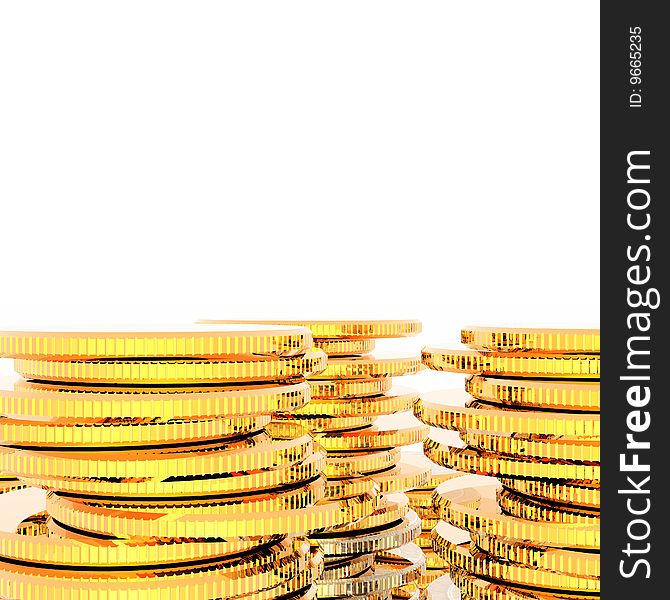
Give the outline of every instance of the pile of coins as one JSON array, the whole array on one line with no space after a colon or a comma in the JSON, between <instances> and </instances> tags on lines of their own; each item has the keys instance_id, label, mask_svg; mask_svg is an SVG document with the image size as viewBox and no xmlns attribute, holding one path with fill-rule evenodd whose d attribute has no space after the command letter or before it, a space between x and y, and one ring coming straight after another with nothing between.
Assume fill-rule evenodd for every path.
<instances>
[{"instance_id":1,"label":"pile of coins","mask_svg":"<svg viewBox=\"0 0 670 600\"><path fill-rule=\"evenodd\" d=\"M71 332L0 332L0 356L14 358L15 370L24 378L4 384L0 392L0 469L6 482L48 489L46 512L23 522L15 534L0 534L0 597L6 599L81 600L208 599L233 598L303 600L315 597L324 566L322 553L308 539L308 534L348 524L373 513L380 501L374 486L357 486L348 494L334 495L324 476L326 454L308 433L291 421L272 422L272 414L301 410L310 399L307 378L326 369L327 356L313 346L309 328L250 326L193 327L183 331Z\"/></svg>"},{"instance_id":2,"label":"pile of coins","mask_svg":"<svg viewBox=\"0 0 670 600\"><path fill-rule=\"evenodd\" d=\"M412 543L421 531L420 519L409 507L408 498L402 492L425 484L431 468L401 457L400 447L421 442L427 436L428 428L414 418L411 412L418 395L413 390L392 387L392 377L414 374L422 368L420 356L372 355L376 339L408 336L420 332L419 321L272 321L284 325L304 325L312 331L315 346L328 353L327 369L308 378L311 391L311 403L291 412L276 411L277 422L299 424L312 432L317 443L326 450L327 498L340 501L376 488L380 493L377 506L367 515L344 526L309 536L313 543L317 543L325 554L325 569L318 583L318 597L331 599L352 597L373 599L418 597L419 591L416 584L424 569L425 559L419 547Z\"/></svg>"},{"instance_id":3,"label":"pile of coins","mask_svg":"<svg viewBox=\"0 0 670 600\"><path fill-rule=\"evenodd\" d=\"M433 531L433 549L448 563L451 580L459 587L464 600L548 599L571 597L598 597L600 588L600 445L599 412L600 336L597 330L504 329L475 327L462 330L461 340L469 349L423 348L423 363L435 370L469 374L465 390L423 394L414 411L423 422L442 429L458 432L460 441L452 431L435 431L424 441L424 452L433 462L468 474L440 483L433 495L434 506L442 520ZM430 598L437 600L437 590L448 588L447 583L439 580L429 587Z\"/></svg>"},{"instance_id":4,"label":"pile of coins","mask_svg":"<svg viewBox=\"0 0 670 600\"><path fill-rule=\"evenodd\" d=\"M426 561L426 570L423 576L418 580L418 588L423 591L435 580L448 572L448 563L438 554L433 550L432 539L432 530L438 523L440 518L433 504L433 492L438 485L462 474L458 472L433 464L431 468L431 474L423 485L407 492L410 508L415 511L420 518L422 526L421 531L415 542L423 550Z\"/></svg>"}]
</instances>

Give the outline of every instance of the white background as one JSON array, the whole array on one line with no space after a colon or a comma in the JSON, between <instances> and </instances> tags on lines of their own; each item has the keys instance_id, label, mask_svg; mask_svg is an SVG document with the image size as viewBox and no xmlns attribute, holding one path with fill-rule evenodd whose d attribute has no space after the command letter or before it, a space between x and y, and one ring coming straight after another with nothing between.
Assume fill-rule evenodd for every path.
<instances>
[{"instance_id":1,"label":"white background","mask_svg":"<svg viewBox=\"0 0 670 600\"><path fill-rule=\"evenodd\" d=\"M338 2L5 2L0 5L0 188L3 256L0 296L0 328L37 324L190 322L199 318L348 317L420 318L425 335L393 345L417 350L428 340L456 340L463 324L599 326L599 71L598 2L411 2L345 0ZM0 371L12 371L7 360Z\"/></svg>"},{"instance_id":2,"label":"white background","mask_svg":"<svg viewBox=\"0 0 670 600\"><path fill-rule=\"evenodd\" d=\"M79 320L190 320L205 316L315 315L415 316L440 337L465 324L598 325L599 36L597 2L355 2L4 2L0 7L0 185L3 247L0 321L6 324Z\"/></svg>"}]
</instances>

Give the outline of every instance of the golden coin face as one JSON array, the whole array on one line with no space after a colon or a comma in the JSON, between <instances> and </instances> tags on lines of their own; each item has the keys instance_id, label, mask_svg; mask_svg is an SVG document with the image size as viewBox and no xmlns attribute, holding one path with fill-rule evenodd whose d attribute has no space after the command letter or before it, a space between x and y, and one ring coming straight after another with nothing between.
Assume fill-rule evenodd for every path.
<instances>
[{"instance_id":1,"label":"golden coin face","mask_svg":"<svg viewBox=\"0 0 670 600\"><path fill-rule=\"evenodd\" d=\"M377 356L369 355L357 357L331 358L328 362L325 369L312 377L318 379L367 379L377 377L391 377L414 374L422 370L421 358L417 356L408 356L387 354Z\"/></svg>"},{"instance_id":2,"label":"golden coin face","mask_svg":"<svg viewBox=\"0 0 670 600\"><path fill-rule=\"evenodd\" d=\"M189 385L211 383L289 381L315 375L325 368L327 357L321 350L310 350L305 355L286 357L273 357L231 360L120 360L114 359L81 361L29 359L15 359L15 370L26 378L43 381L138 385L154 384L159 385Z\"/></svg>"},{"instance_id":3,"label":"golden coin face","mask_svg":"<svg viewBox=\"0 0 670 600\"><path fill-rule=\"evenodd\" d=\"M237 321L205 320L200 322L204 324L239 323L263 323L287 326L307 327L312 331L314 338L323 339L395 338L416 335L421 332L421 321L409 319L407 320L283 320L259 321Z\"/></svg>"},{"instance_id":4,"label":"golden coin face","mask_svg":"<svg viewBox=\"0 0 670 600\"><path fill-rule=\"evenodd\" d=\"M80 330L0 331L0 357L31 359L70 359L74 360L104 358L219 358L270 356L291 356L305 353L312 346L312 336L310 330L303 327L247 324L243 325L228 324L222 325L171 327L163 329L142 327L119 329Z\"/></svg>"},{"instance_id":5,"label":"golden coin face","mask_svg":"<svg viewBox=\"0 0 670 600\"><path fill-rule=\"evenodd\" d=\"M600 329L507 328L491 327L466 327L461 330L461 342L473 349L498 352L513 352L518 351L548 353L600 353Z\"/></svg>"},{"instance_id":6,"label":"golden coin face","mask_svg":"<svg viewBox=\"0 0 670 600\"><path fill-rule=\"evenodd\" d=\"M600 376L600 356L596 354L541 354L529 353L481 352L469 349L453 349L427 346L422 349L422 360L427 367L434 370L458 373L511 377L543 377L548 378L598 380Z\"/></svg>"}]
</instances>

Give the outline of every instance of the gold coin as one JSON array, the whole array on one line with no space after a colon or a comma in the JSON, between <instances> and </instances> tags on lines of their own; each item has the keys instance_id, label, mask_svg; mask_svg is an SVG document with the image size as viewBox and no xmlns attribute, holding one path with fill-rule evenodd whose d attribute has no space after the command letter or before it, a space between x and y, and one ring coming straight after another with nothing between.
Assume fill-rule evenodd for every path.
<instances>
[{"instance_id":1,"label":"gold coin","mask_svg":"<svg viewBox=\"0 0 670 600\"><path fill-rule=\"evenodd\" d=\"M298 463L314 453L313 437L300 428L292 429L272 423L268 431L255 434L226 444L217 439L210 446L196 445L144 449L137 447L130 451L95 452L89 451L73 451L63 452L56 448L52 451L42 450L38 451L9 448L0 448L0 465L9 472L23 476L34 476L47 475L60 478L135 479L154 479L163 480L176 477L203 476L214 473L241 473L269 470Z\"/></svg>"},{"instance_id":2,"label":"gold coin","mask_svg":"<svg viewBox=\"0 0 670 600\"><path fill-rule=\"evenodd\" d=\"M500 486L498 482L488 477L468 475L442 483L434 492L434 499L436 511L441 518L454 526L472 533L485 534L515 540L528 545L535 545L539 547L552 547L580 549L600 549L600 526L571 523L560 523L544 521L530 521L501 514L495 495Z\"/></svg>"},{"instance_id":3,"label":"gold coin","mask_svg":"<svg viewBox=\"0 0 670 600\"><path fill-rule=\"evenodd\" d=\"M49 539L65 540L69 542L78 542L87 546L110 546L109 557L111 565L115 559L129 560L129 566L138 565L150 565L157 562L161 564L177 561L176 557L208 556L208 554L222 556L238 555L284 539L286 535L280 535L232 537L228 539L216 538L178 538L170 537L154 538L150 537L120 538L113 536L101 536L69 526L63 525L51 517L47 523ZM90 554L80 552L78 546L74 556L67 552L64 559L57 562L80 561ZM199 544L198 548L181 550L161 547L181 544ZM102 556L106 553L95 549L91 550L90 556ZM96 564L106 564L101 558ZM129 546L117 550L115 546ZM208 546L202 544L213 544Z\"/></svg>"},{"instance_id":4,"label":"gold coin","mask_svg":"<svg viewBox=\"0 0 670 600\"><path fill-rule=\"evenodd\" d=\"M572 484L567 482L556 481L541 479L523 479L500 477L500 481L505 488L522 494L529 497L541 498L558 503L574 505L592 509L600 507L600 489Z\"/></svg>"},{"instance_id":5,"label":"gold coin","mask_svg":"<svg viewBox=\"0 0 670 600\"><path fill-rule=\"evenodd\" d=\"M164 331L147 329L143 327L136 330L116 331L103 330L99 331L0 331L0 356L25 359L47 359L56 357L60 359L121 358L151 357L156 358L204 358L227 357L289 356L304 354L312 346L312 336L310 330L301 326L235 325L230 324L223 326L171 328Z\"/></svg>"},{"instance_id":6,"label":"gold coin","mask_svg":"<svg viewBox=\"0 0 670 600\"><path fill-rule=\"evenodd\" d=\"M37 568L84 568L93 571L102 567L119 572L138 570L143 571L148 568L165 569L165 565L175 564L174 571L190 569L196 562L200 566L208 564L213 565L225 562L261 567L273 563L282 558L290 558L295 552L294 544L287 537L277 536L269 540L255 539L252 546L247 540L242 543L210 540L168 540L122 541L88 538L85 542L68 538L61 539L44 535L27 539L15 534L0 534L1 557L10 562L29 564ZM110 562L100 562L105 558Z\"/></svg>"},{"instance_id":7,"label":"gold coin","mask_svg":"<svg viewBox=\"0 0 670 600\"><path fill-rule=\"evenodd\" d=\"M422 593L422 589L420 586L425 574L419 576L413 583L406 585L401 588L397 588L393 590L391 595L390 600L420 600L423 598Z\"/></svg>"},{"instance_id":8,"label":"gold coin","mask_svg":"<svg viewBox=\"0 0 670 600\"><path fill-rule=\"evenodd\" d=\"M191 507L185 506L148 510L146 506L134 511L92 503L78 502L54 496L47 498L47 511L59 522L68 526L104 535L115 535L125 538L168 537L193 538L266 536L284 533L294 535L330 528L356 520L373 511L377 500L376 494L333 502L327 501L317 501L319 494L308 486L304 486L297 497L288 497L287 492L253 501L238 496L238 503L204 505ZM325 493L325 485L320 493Z\"/></svg>"},{"instance_id":9,"label":"gold coin","mask_svg":"<svg viewBox=\"0 0 670 600\"><path fill-rule=\"evenodd\" d=\"M588 440L551 439L537 440L528 440L523 438L466 431L461 433L461 438L467 445L485 452L500 454L505 456L536 460L564 461L596 464L600 462L600 442Z\"/></svg>"},{"instance_id":10,"label":"gold coin","mask_svg":"<svg viewBox=\"0 0 670 600\"><path fill-rule=\"evenodd\" d=\"M228 385L224 387L197 386L189 387L163 387L159 386L125 387L114 385L96 387L78 384L46 383L18 380L11 385L0 387L0 414L31 420L37 417L50 417L88 419L108 418L110 414L121 418L204 419L226 416L268 415L276 411L292 411L305 405L309 400L309 386L306 382L280 385Z\"/></svg>"},{"instance_id":11,"label":"gold coin","mask_svg":"<svg viewBox=\"0 0 670 600\"><path fill-rule=\"evenodd\" d=\"M440 438L438 432L432 432L424 442L424 451L427 457L441 465L468 473L491 476L544 478L564 480L573 482L584 481L590 482L591 487L596 487L600 480L600 465L556 462L540 462L518 458L510 458L491 453L487 453L471 448L459 448L450 446L448 441Z\"/></svg>"},{"instance_id":12,"label":"gold coin","mask_svg":"<svg viewBox=\"0 0 670 600\"><path fill-rule=\"evenodd\" d=\"M389 391L392 386L392 382L391 378L378 378L349 380L345 379L335 380L311 380L308 382L310 387L312 400L321 399L334 399L355 398L379 395Z\"/></svg>"},{"instance_id":13,"label":"gold coin","mask_svg":"<svg viewBox=\"0 0 670 600\"><path fill-rule=\"evenodd\" d=\"M443 482L463 475L463 473L436 464L426 458L425 461L431 468L431 472L425 485L418 487L413 490L407 492L416 502L420 502L420 497L426 500L425 506L432 506L432 502L430 499L435 488ZM423 454L421 456L426 457Z\"/></svg>"},{"instance_id":14,"label":"gold coin","mask_svg":"<svg viewBox=\"0 0 670 600\"><path fill-rule=\"evenodd\" d=\"M367 427L349 431L316 433L315 437L318 443L328 451L343 451L378 450L419 443L425 438L429 431L428 426L421 424L412 424L411 418L402 420L408 424L404 425L398 420L388 424L382 425L375 424Z\"/></svg>"},{"instance_id":15,"label":"gold coin","mask_svg":"<svg viewBox=\"0 0 670 600\"><path fill-rule=\"evenodd\" d=\"M438 554L432 550L432 537L429 532L428 536L431 541L431 545L429 549L424 549L423 551L426 558L426 568L433 570L444 570L448 568L448 563Z\"/></svg>"},{"instance_id":16,"label":"gold coin","mask_svg":"<svg viewBox=\"0 0 670 600\"><path fill-rule=\"evenodd\" d=\"M450 574L454 582L468 600L598 600L600 596L591 594L565 593L554 594L514 587L507 582L495 583L480 578L455 567L450 568ZM437 600L438 597L429 596L426 600Z\"/></svg>"},{"instance_id":17,"label":"gold coin","mask_svg":"<svg viewBox=\"0 0 670 600\"><path fill-rule=\"evenodd\" d=\"M496 560L489 555L482 553L474 555L470 553L468 544L455 543L454 528L445 522L440 522L433 531L433 547L450 565L481 577L537 589L541 591L549 589L589 593L600 592L600 582L598 576L580 577L563 573L559 573Z\"/></svg>"},{"instance_id":18,"label":"gold coin","mask_svg":"<svg viewBox=\"0 0 670 600\"><path fill-rule=\"evenodd\" d=\"M147 567L152 565L179 564L202 560L220 560L228 555L239 557L245 553L256 552L259 557L277 555L273 546L282 541L283 537L222 540L160 540L152 539L127 541L87 537L61 528L51 520L47 525L49 536L42 534L44 527L40 526L39 536L32 535L0 533L0 558L10 561L41 565L81 567ZM46 512L31 517L36 524L45 523ZM69 537L60 537L64 533Z\"/></svg>"},{"instance_id":19,"label":"gold coin","mask_svg":"<svg viewBox=\"0 0 670 600\"><path fill-rule=\"evenodd\" d=\"M360 496L365 494L378 493L380 488L373 479L369 477L360 477L348 479L328 479L326 487L326 498L329 500L338 500Z\"/></svg>"},{"instance_id":20,"label":"gold coin","mask_svg":"<svg viewBox=\"0 0 670 600\"><path fill-rule=\"evenodd\" d=\"M367 354L373 351L375 347L375 339L314 339L314 347L321 349L329 356L350 356Z\"/></svg>"},{"instance_id":21,"label":"gold coin","mask_svg":"<svg viewBox=\"0 0 670 600\"><path fill-rule=\"evenodd\" d=\"M380 493L385 494L390 493L403 492L425 484L428 479L430 471L430 467L423 466L415 464L406 458L396 466L383 472L372 474L371 477L380 487Z\"/></svg>"},{"instance_id":22,"label":"gold coin","mask_svg":"<svg viewBox=\"0 0 670 600\"><path fill-rule=\"evenodd\" d=\"M432 551L432 540L430 530L424 529L422 527L422 533L413 541L424 550L425 554L427 550Z\"/></svg>"},{"instance_id":23,"label":"gold coin","mask_svg":"<svg viewBox=\"0 0 670 600\"><path fill-rule=\"evenodd\" d=\"M484 353L474 350L452 349L432 347L425 347L422 352L423 363L432 370L462 373L501 376L528 377L541 377L565 379L600 379L600 356L592 354L541 354L519 353Z\"/></svg>"},{"instance_id":24,"label":"gold coin","mask_svg":"<svg viewBox=\"0 0 670 600\"><path fill-rule=\"evenodd\" d=\"M432 518L426 518L422 519L422 529L427 531L431 531L440 521L441 519L438 517L434 517Z\"/></svg>"},{"instance_id":25,"label":"gold coin","mask_svg":"<svg viewBox=\"0 0 670 600\"><path fill-rule=\"evenodd\" d=\"M473 544L470 551L474 554L485 552L496 559L524 565L531 568L537 568L579 576L591 577L600 575L600 554L596 553L557 548L542 548L530 546L517 541L484 534L471 533Z\"/></svg>"},{"instance_id":26,"label":"gold coin","mask_svg":"<svg viewBox=\"0 0 670 600\"><path fill-rule=\"evenodd\" d=\"M316 432L338 431L358 428L370 425L374 422L375 416L324 416L304 414L286 413L275 413L274 419L281 421L293 422L311 431Z\"/></svg>"},{"instance_id":27,"label":"gold coin","mask_svg":"<svg viewBox=\"0 0 670 600\"><path fill-rule=\"evenodd\" d=\"M48 529L47 522L50 516L44 511L43 511L25 519L17 526L16 535L21 536L22 541L26 536L32 538L39 537L43 539L48 533ZM1 548L6 534L0 532L0 548ZM5 556L0 549L0 557Z\"/></svg>"},{"instance_id":28,"label":"gold coin","mask_svg":"<svg viewBox=\"0 0 670 600\"><path fill-rule=\"evenodd\" d=\"M110 600L114 598L124 599L137 598L156 600L160 598L185 599L228 597L249 597L255 600L268 600L306 588L318 577L323 565L321 553L310 550L308 544L302 543L292 557L280 559L261 568L243 564L234 564L234 570L227 576L226 569L231 570L228 564L210 565L183 571L172 569L158 573L154 570L122 572L111 578L107 572L83 572L61 569L40 569L19 565L1 564L0 591L1 596L15 598L42 598L49 600L61 598Z\"/></svg>"},{"instance_id":29,"label":"gold coin","mask_svg":"<svg viewBox=\"0 0 670 600\"><path fill-rule=\"evenodd\" d=\"M321 581L330 581L345 578L355 577L371 568L374 562L374 555L370 553L365 554L331 557L325 557L324 566L324 570L321 576Z\"/></svg>"},{"instance_id":30,"label":"gold coin","mask_svg":"<svg viewBox=\"0 0 670 600\"><path fill-rule=\"evenodd\" d=\"M326 555L358 554L388 550L412 542L421 532L421 521L413 511L408 511L406 516L387 525L367 530L358 530L343 532L334 531L311 535L310 539L317 542Z\"/></svg>"},{"instance_id":31,"label":"gold coin","mask_svg":"<svg viewBox=\"0 0 670 600\"><path fill-rule=\"evenodd\" d=\"M600 435L600 419L598 414L580 414L524 410L504 410L496 408L484 408L482 404L475 402L463 407L466 395L458 389L424 393L415 405L415 415L424 422L437 427L461 431L506 432L514 432L518 435L539 436L549 436L578 439L582 438L598 439Z\"/></svg>"},{"instance_id":32,"label":"gold coin","mask_svg":"<svg viewBox=\"0 0 670 600\"><path fill-rule=\"evenodd\" d=\"M430 583L426 589L426 600L461 600L461 594L458 588L454 584L448 574L444 574Z\"/></svg>"},{"instance_id":33,"label":"gold coin","mask_svg":"<svg viewBox=\"0 0 670 600\"><path fill-rule=\"evenodd\" d=\"M391 377L407 375L418 373L422 369L421 356L385 355L367 355L355 357L331 358L324 369L317 374L312 375L312 379L366 379L378 377Z\"/></svg>"},{"instance_id":34,"label":"gold coin","mask_svg":"<svg viewBox=\"0 0 670 600\"><path fill-rule=\"evenodd\" d=\"M393 387L390 392L382 395L347 398L312 398L309 403L291 412L296 415L310 415L340 417L346 416L350 417L359 416L376 416L392 414L412 410L414 404L418 398L418 394L411 389Z\"/></svg>"},{"instance_id":35,"label":"gold coin","mask_svg":"<svg viewBox=\"0 0 670 600\"><path fill-rule=\"evenodd\" d=\"M413 544L408 544L402 547L380 553L376 556L372 568L367 572L354 577L327 580L321 579L318 583L318 593L320 597L348 597L390 591L396 588L407 585L418 578L425 568L425 559L420 549Z\"/></svg>"},{"instance_id":36,"label":"gold coin","mask_svg":"<svg viewBox=\"0 0 670 600\"><path fill-rule=\"evenodd\" d=\"M510 352L519 351L545 353L600 353L600 329L554 329L530 328L466 327L461 330L461 342L465 345L478 350L500 352Z\"/></svg>"},{"instance_id":37,"label":"gold coin","mask_svg":"<svg viewBox=\"0 0 670 600\"><path fill-rule=\"evenodd\" d=\"M395 493L380 496L378 504L373 512L354 522L332 529L331 534L343 536L350 534L355 536L359 536L363 535L367 532L373 531L381 527L388 527L393 523L399 523L402 519L406 517L409 510L408 500L404 494Z\"/></svg>"},{"instance_id":38,"label":"gold coin","mask_svg":"<svg viewBox=\"0 0 670 600\"><path fill-rule=\"evenodd\" d=\"M503 489L498 491L498 503L504 513L516 517L536 521L547 521L565 523L580 523L592 525L600 525L600 512L581 508L572 507L568 505L557 505L528 498L507 490Z\"/></svg>"},{"instance_id":39,"label":"gold coin","mask_svg":"<svg viewBox=\"0 0 670 600\"><path fill-rule=\"evenodd\" d=\"M352 454L348 453L332 452L328 452L324 474L329 478L335 478L364 476L394 467L399 462L401 453L399 448L394 448L375 452L357 452Z\"/></svg>"},{"instance_id":40,"label":"gold coin","mask_svg":"<svg viewBox=\"0 0 670 600\"><path fill-rule=\"evenodd\" d=\"M218 439L261 431L270 422L271 416L260 416L255 418L239 419L217 419L193 421L140 421L80 424L69 421L64 422L52 421L24 421L4 418L0 417L0 443L21 447L56 447L61 446L89 448L93 447L132 446L193 442Z\"/></svg>"},{"instance_id":41,"label":"gold coin","mask_svg":"<svg viewBox=\"0 0 670 600\"><path fill-rule=\"evenodd\" d=\"M510 379L472 375L466 381L465 390L475 398L484 402L517 408L537 408L545 410L582 411L600 411L600 384L587 381L547 381L528 379Z\"/></svg>"},{"instance_id":42,"label":"gold coin","mask_svg":"<svg viewBox=\"0 0 670 600\"><path fill-rule=\"evenodd\" d=\"M435 488L429 489L418 488L420 489L409 490L405 492L413 509L419 509L423 511L432 511L433 509L432 494Z\"/></svg>"},{"instance_id":43,"label":"gold coin","mask_svg":"<svg viewBox=\"0 0 670 600\"><path fill-rule=\"evenodd\" d=\"M446 571L442 569L431 569L427 567L425 573L418 579L417 584L419 590L419 594L416 598L416 600L428 600L427 589L432 583L445 574ZM440 596L441 600L452 600L447 596ZM460 596L454 596L454 600L457 598L460 600Z\"/></svg>"},{"instance_id":44,"label":"gold coin","mask_svg":"<svg viewBox=\"0 0 670 600\"><path fill-rule=\"evenodd\" d=\"M422 520L422 527L424 531L428 529L429 525L430 524L423 522L437 517L432 506L428 507L412 504L412 508L419 516ZM404 492L407 494L410 492Z\"/></svg>"},{"instance_id":45,"label":"gold coin","mask_svg":"<svg viewBox=\"0 0 670 600\"><path fill-rule=\"evenodd\" d=\"M396 338L416 335L421 332L421 322L417 320L296 320L238 321L204 320L200 323L207 324L227 323L238 324L252 323L307 327L311 330L314 338L323 339L348 339L371 338Z\"/></svg>"},{"instance_id":46,"label":"gold coin","mask_svg":"<svg viewBox=\"0 0 670 600\"><path fill-rule=\"evenodd\" d=\"M245 359L237 359L228 361L216 360L160 360L156 359L138 360L120 360L60 361L33 359L14 359L15 370L26 378L62 382L74 381L90 383L139 384L180 384L184 385L208 383L280 381L315 375L325 368L327 357L322 351L313 349L300 356Z\"/></svg>"},{"instance_id":47,"label":"gold coin","mask_svg":"<svg viewBox=\"0 0 670 600\"><path fill-rule=\"evenodd\" d=\"M312 479L320 475L325 465L325 451L319 451L298 463L282 466L269 470L261 470L231 474L227 473L214 473L210 474L174 476L163 479L147 479L138 481L131 479L114 480L85 478L60 478L42 474L20 477L24 482L32 487L38 487L59 492L84 496L111 496L120 499L127 496L136 498L149 497L174 498L199 497L205 499L210 496L217 497L226 494L257 492L274 489L283 485L291 485Z\"/></svg>"},{"instance_id":48,"label":"gold coin","mask_svg":"<svg viewBox=\"0 0 670 600\"><path fill-rule=\"evenodd\" d=\"M6 493L27 487L18 479L14 477L10 477L5 475L0 475L0 494Z\"/></svg>"}]
</instances>

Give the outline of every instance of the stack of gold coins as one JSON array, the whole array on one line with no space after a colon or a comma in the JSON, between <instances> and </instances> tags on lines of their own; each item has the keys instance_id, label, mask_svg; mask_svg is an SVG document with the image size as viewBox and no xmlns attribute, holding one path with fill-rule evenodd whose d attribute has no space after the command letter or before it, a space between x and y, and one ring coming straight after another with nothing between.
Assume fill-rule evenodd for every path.
<instances>
[{"instance_id":1,"label":"stack of gold coins","mask_svg":"<svg viewBox=\"0 0 670 600\"><path fill-rule=\"evenodd\" d=\"M311 431L319 445L326 450L327 497L333 500L343 500L359 494L371 484L380 490L379 504L362 519L354 519L350 524L309 536L325 553L325 570L318 584L318 597L332 599L349 597L376 599L414 597L416 583L424 569L425 559L419 547L411 542L420 534L420 518L409 508L408 499L402 492L425 484L430 468L401 457L400 447L421 442L429 429L410 414L418 395L412 390L392 387L392 377L415 374L422 368L420 355L371 355L376 339L402 337L420 333L420 322L409 320L299 321L269 321L276 324L308 327L312 332L315 345L329 355L327 369L308 378L311 389L311 403L291 412L276 411L277 422L299 424Z\"/></svg>"},{"instance_id":2,"label":"stack of gold coins","mask_svg":"<svg viewBox=\"0 0 670 600\"><path fill-rule=\"evenodd\" d=\"M415 511L421 520L421 533L414 542L423 550L426 561L426 570L423 576L418 580L418 588L423 591L434 581L448 572L448 565L444 559L433 550L431 532L440 519L438 514L433 504L433 493L436 487L445 481L461 476L460 472L433 464L431 468L431 474L423 485L407 492L410 508Z\"/></svg>"},{"instance_id":3,"label":"stack of gold coins","mask_svg":"<svg viewBox=\"0 0 670 600\"><path fill-rule=\"evenodd\" d=\"M7 599L106 600L251 598L313 599L323 568L323 554L310 544L306 535L363 518L378 506L377 490L372 482L341 498L328 498L325 454L308 433L291 422L271 423L273 413L301 409L309 399L309 386L304 379L326 369L326 353L313 347L309 328L246 325L163 331L0 332L0 356L13 357L20 379L2 386L0 397L0 472L24 485L48 489L46 512L22 523L15 534L0 534L0 597Z\"/></svg>"},{"instance_id":4,"label":"stack of gold coins","mask_svg":"<svg viewBox=\"0 0 670 600\"><path fill-rule=\"evenodd\" d=\"M468 474L441 483L434 492L434 506L442 520L433 531L433 548L449 565L449 574L467 600L597 597L600 589L600 445L599 412L600 335L598 330L512 329L475 327L462 330L462 341L469 349L423 348L423 363L435 370L469 374L465 393L458 390L423 394L414 412L426 424L451 431L434 431L423 444L426 456L439 464Z\"/></svg>"}]
</instances>

